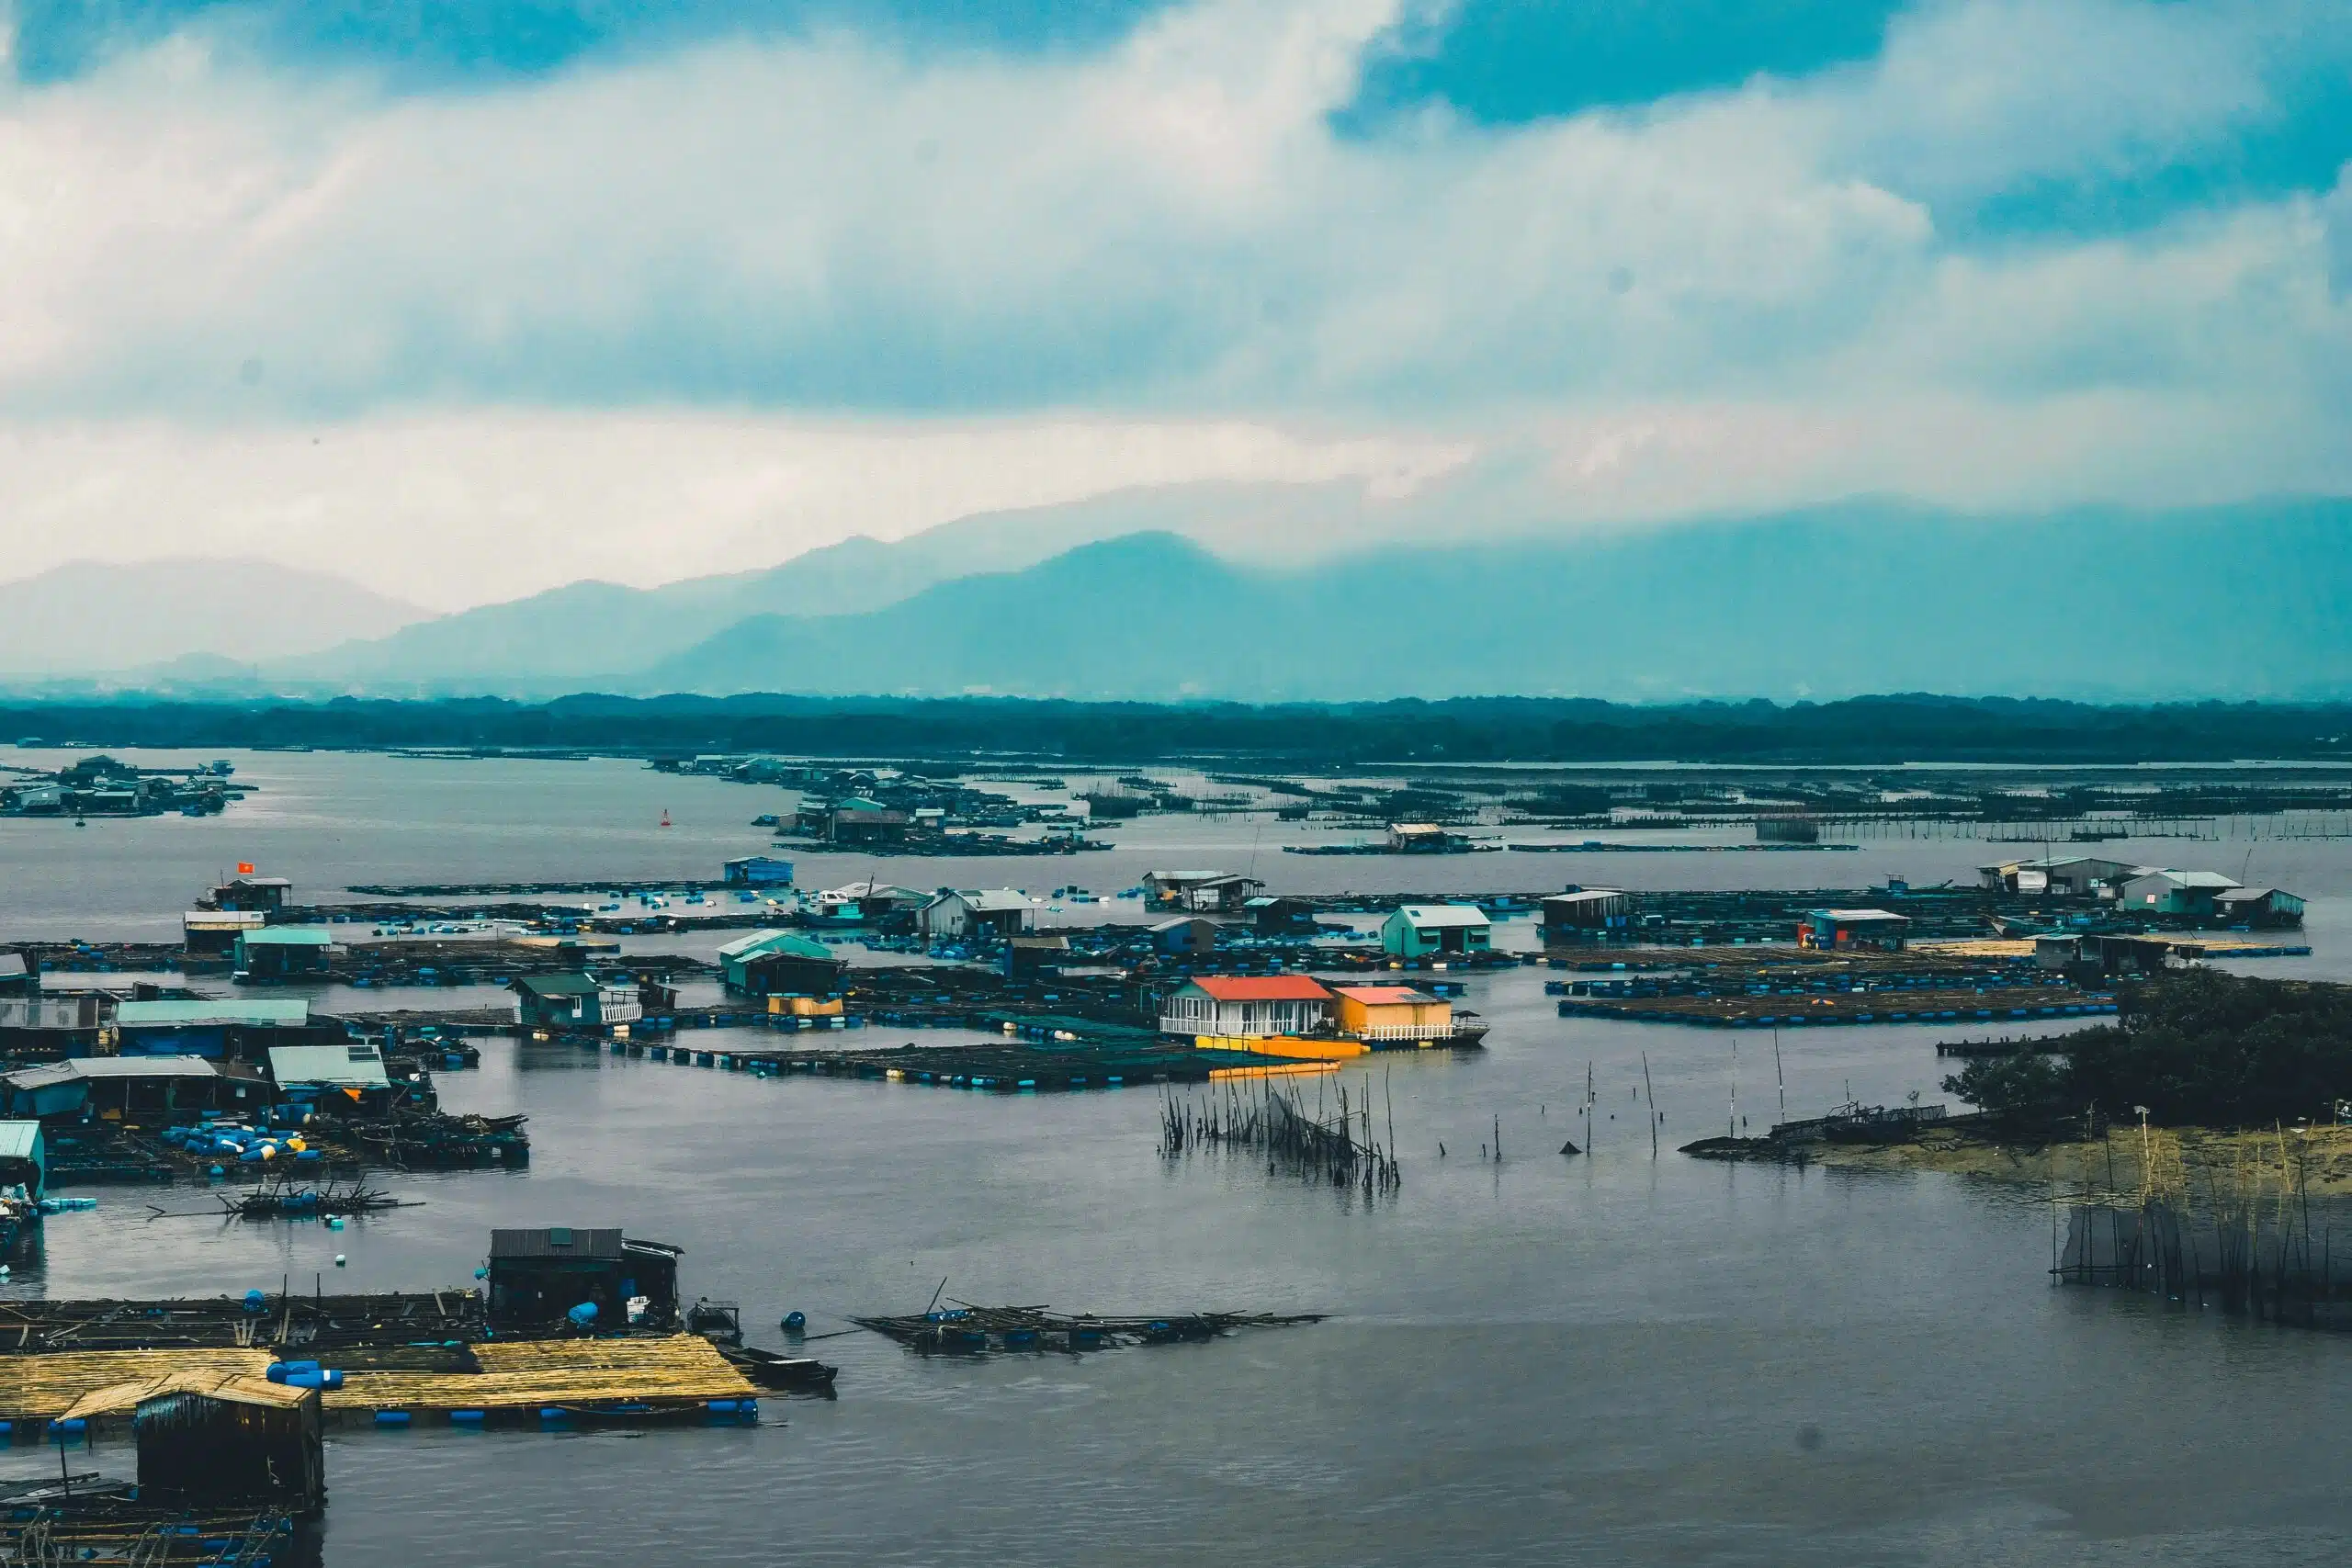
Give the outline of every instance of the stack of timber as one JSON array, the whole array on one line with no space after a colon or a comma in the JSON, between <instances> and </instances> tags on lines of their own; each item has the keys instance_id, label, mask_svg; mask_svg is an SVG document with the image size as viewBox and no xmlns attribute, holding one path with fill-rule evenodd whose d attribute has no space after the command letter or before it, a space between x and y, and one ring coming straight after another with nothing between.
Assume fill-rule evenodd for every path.
<instances>
[{"instance_id":1,"label":"stack of timber","mask_svg":"<svg viewBox=\"0 0 2352 1568\"><path fill-rule=\"evenodd\" d=\"M1204 1342L1245 1327L1278 1326L1321 1322L1323 1314L1201 1313L1107 1317L1057 1313L1046 1306L980 1307L955 1302L950 1308L912 1314L854 1317L852 1321L924 1354L978 1355L992 1351L1037 1352L1050 1350L1082 1352L1128 1346Z\"/></svg>"}]
</instances>

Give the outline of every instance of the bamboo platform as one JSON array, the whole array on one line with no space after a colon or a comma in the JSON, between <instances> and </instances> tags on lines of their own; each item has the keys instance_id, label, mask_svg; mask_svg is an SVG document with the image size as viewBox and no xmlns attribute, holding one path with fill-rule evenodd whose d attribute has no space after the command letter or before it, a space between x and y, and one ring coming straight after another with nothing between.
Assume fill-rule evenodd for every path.
<instances>
[{"instance_id":1,"label":"bamboo platform","mask_svg":"<svg viewBox=\"0 0 2352 1568\"><path fill-rule=\"evenodd\" d=\"M640 1415L698 1411L709 1402L755 1399L760 1392L700 1335L682 1334L657 1338L487 1341L473 1348L483 1371L474 1374L354 1371L342 1388L325 1395L328 1413L400 1411L446 1416L451 1410L535 1412L551 1407L592 1413L641 1405Z\"/></svg>"},{"instance_id":2,"label":"bamboo platform","mask_svg":"<svg viewBox=\"0 0 2352 1568\"><path fill-rule=\"evenodd\" d=\"M659 1416L699 1413L712 1402L753 1401L760 1392L702 1337L683 1334L658 1338L634 1337L485 1342L472 1348L482 1371L354 1371L323 1398L327 1416L370 1417L379 1411L447 1417L452 1410L528 1416L549 1410L582 1416ZM52 1353L0 1358L0 1420L52 1421L92 1391L186 1371L262 1376L274 1358L269 1351L227 1348Z\"/></svg>"},{"instance_id":3,"label":"bamboo platform","mask_svg":"<svg viewBox=\"0 0 2352 1568\"><path fill-rule=\"evenodd\" d=\"M2312 951L2307 944L2281 940L2277 937L2190 931L2161 931L2148 934L2183 950L2196 949L2208 958L2280 956L2308 956ZM2037 942L2030 938L1983 938L1913 942L1910 952L1964 958L2033 958Z\"/></svg>"},{"instance_id":4,"label":"bamboo platform","mask_svg":"<svg viewBox=\"0 0 2352 1568\"><path fill-rule=\"evenodd\" d=\"M54 1420L88 1393L115 1385L153 1379L184 1371L262 1376L274 1357L266 1350L212 1348L69 1352L0 1358L0 1418L13 1422Z\"/></svg>"}]
</instances>

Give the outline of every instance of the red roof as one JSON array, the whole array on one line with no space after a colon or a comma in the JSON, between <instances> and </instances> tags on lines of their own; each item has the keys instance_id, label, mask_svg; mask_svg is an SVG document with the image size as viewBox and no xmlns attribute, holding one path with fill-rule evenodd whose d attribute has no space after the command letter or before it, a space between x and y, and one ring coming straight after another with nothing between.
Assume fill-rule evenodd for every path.
<instances>
[{"instance_id":1,"label":"red roof","mask_svg":"<svg viewBox=\"0 0 2352 1568\"><path fill-rule=\"evenodd\" d=\"M1331 992L1318 982L1306 976L1214 977L1196 978L1190 983L1215 999L1224 1002L1292 1000L1329 1000Z\"/></svg>"}]
</instances>

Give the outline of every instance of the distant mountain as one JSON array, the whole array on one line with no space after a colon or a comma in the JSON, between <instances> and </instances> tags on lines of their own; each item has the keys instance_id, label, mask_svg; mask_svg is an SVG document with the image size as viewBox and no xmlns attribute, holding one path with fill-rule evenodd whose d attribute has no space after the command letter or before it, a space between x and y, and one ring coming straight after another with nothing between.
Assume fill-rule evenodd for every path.
<instances>
[{"instance_id":1,"label":"distant mountain","mask_svg":"<svg viewBox=\"0 0 2352 1568\"><path fill-rule=\"evenodd\" d=\"M246 664L315 652L355 636L379 637L428 615L424 609L380 595L340 577L245 559L187 559L122 565L87 561L68 563L27 579L0 584L0 677L76 675L127 671L196 656Z\"/></svg>"},{"instance_id":2,"label":"distant mountain","mask_svg":"<svg viewBox=\"0 0 2352 1568\"><path fill-rule=\"evenodd\" d=\"M570 690L583 682L621 683L749 617L766 615L826 615L877 610L943 581L976 573L1024 568L1093 537L1131 513L1087 507L1032 509L973 516L891 543L857 536L761 570L687 580L647 591L594 581L575 582L526 598L420 622L387 637L351 641L318 658L288 662L272 672L305 682L356 682L375 690L400 687L448 691Z\"/></svg>"},{"instance_id":3,"label":"distant mountain","mask_svg":"<svg viewBox=\"0 0 2352 1568\"><path fill-rule=\"evenodd\" d=\"M1670 700L1696 695L1821 697L1903 690L2128 698L2299 698L2352 694L2352 502L2304 500L2143 516L2102 509L1990 521L1874 502L1554 542L1382 550L1305 570L1241 569L1175 536L1151 533L1086 546L1023 570L959 578L863 615L756 615L664 660L620 689L646 692L956 694L979 692L1045 696L1347 700L1501 694Z\"/></svg>"}]
</instances>

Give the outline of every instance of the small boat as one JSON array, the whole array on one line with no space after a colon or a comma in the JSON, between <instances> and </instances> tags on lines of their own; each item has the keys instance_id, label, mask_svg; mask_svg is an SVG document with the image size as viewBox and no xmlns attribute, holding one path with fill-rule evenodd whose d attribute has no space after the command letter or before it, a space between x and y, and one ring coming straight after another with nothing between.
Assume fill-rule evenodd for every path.
<instances>
[{"instance_id":1,"label":"small boat","mask_svg":"<svg viewBox=\"0 0 2352 1568\"><path fill-rule=\"evenodd\" d=\"M663 829L668 829L673 825L670 815L665 808L662 812L658 826Z\"/></svg>"},{"instance_id":2,"label":"small boat","mask_svg":"<svg viewBox=\"0 0 2352 1568\"><path fill-rule=\"evenodd\" d=\"M757 1348L714 1344L719 1354L759 1387L775 1390L832 1396L839 1368L808 1357L793 1357Z\"/></svg>"}]
</instances>

